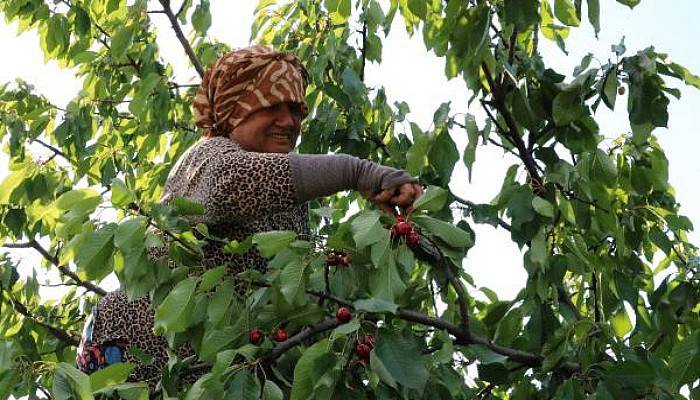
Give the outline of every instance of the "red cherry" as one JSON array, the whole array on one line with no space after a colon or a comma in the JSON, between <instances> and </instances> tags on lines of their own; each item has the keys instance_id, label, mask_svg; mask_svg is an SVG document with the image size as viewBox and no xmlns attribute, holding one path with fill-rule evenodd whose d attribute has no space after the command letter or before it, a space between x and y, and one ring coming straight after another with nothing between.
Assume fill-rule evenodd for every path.
<instances>
[{"instance_id":1,"label":"red cherry","mask_svg":"<svg viewBox=\"0 0 700 400\"><path fill-rule=\"evenodd\" d=\"M337 310L336 315L336 317L338 321L342 323L346 323L349 322L352 317L351 311L346 307L341 307Z\"/></svg>"},{"instance_id":2,"label":"red cherry","mask_svg":"<svg viewBox=\"0 0 700 400\"><path fill-rule=\"evenodd\" d=\"M360 358L364 360L370 359L369 358L371 350L371 349L367 344L363 343L358 343L355 348L355 352L358 356Z\"/></svg>"},{"instance_id":3,"label":"red cherry","mask_svg":"<svg viewBox=\"0 0 700 400\"><path fill-rule=\"evenodd\" d=\"M249 339L250 343L256 345L260 345L262 342L264 338L264 334L260 329L256 328L252 330L251 330L249 334Z\"/></svg>"},{"instance_id":4,"label":"red cherry","mask_svg":"<svg viewBox=\"0 0 700 400\"><path fill-rule=\"evenodd\" d=\"M404 222L406 221L406 217L404 215L398 214L397 213L396 218L397 222Z\"/></svg>"},{"instance_id":5,"label":"red cherry","mask_svg":"<svg viewBox=\"0 0 700 400\"><path fill-rule=\"evenodd\" d=\"M401 221L396 224L396 230L399 235L403 236L407 235L413 230L412 225L410 222L405 221Z\"/></svg>"},{"instance_id":6,"label":"red cherry","mask_svg":"<svg viewBox=\"0 0 700 400\"><path fill-rule=\"evenodd\" d=\"M417 232L413 231L411 231L407 236L406 241L407 239L407 244L410 246L417 246L420 240L420 236Z\"/></svg>"},{"instance_id":7,"label":"red cherry","mask_svg":"<svg viewBox=\"0 0 700 400\"><path fill-rule=\"evenodd\" d=\"M363 341L363 343L370 347L370 349L374 348L375 340L374 336L370 334L366 335Z\"/></svg>"},{"instance_id":8,"label":"red cherry","mask_svg":"<svg viewBox=\"0 0 700 400\"><path fill-rule=\"evenodd\" d=\"M286 341L288 337L288 334L286 330L282 328L280 328L275 332L274 339L275 341L280 342Z\"/></svg>"},{"instance_id":9,"label":"red cherry","mask_svg":"<svg viewBox=\"0 0 700 400\"><path fill-rule=\"evenodd\" d=\"M336 256L335 253L330 253L327 257L327 258L326 262L328 266L333 266L337 265L338 261Z\"/></svg>"},{"instance_id":10,"label":"red cherry","mask_svg":"<svg viewBox=\"0 0 700 400\"><path fill-rule=\"evenodd\" d=\"M342 256L339 264L344 266L348 266L350 264L351 260L351 256L346 254L347 255Z\"/></svg>"}]
</instances>

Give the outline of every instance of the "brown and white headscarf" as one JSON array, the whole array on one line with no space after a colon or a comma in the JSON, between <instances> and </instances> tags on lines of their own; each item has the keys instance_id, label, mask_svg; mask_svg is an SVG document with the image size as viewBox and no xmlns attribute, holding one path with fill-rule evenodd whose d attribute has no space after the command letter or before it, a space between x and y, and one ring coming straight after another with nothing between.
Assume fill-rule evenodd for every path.
<instances>
[{"instance_id":1,"label":"brown and white headscarf","mask_svg":"<svg viewBox=\"0 0 700 400\"><path fill-rule=\"evenodd\" d=\"M257 45L235 50L219 58L206 73L193 103L196 125L205 129L204 136L217 136L226 135L242 122L248 115L260 109L284 102L294 102L300 104L304 117L308 112L305 96L305 92L308 81L308 74L298 58L291 54L275 51L265 46Z\"/></svg>"}]
</instances>

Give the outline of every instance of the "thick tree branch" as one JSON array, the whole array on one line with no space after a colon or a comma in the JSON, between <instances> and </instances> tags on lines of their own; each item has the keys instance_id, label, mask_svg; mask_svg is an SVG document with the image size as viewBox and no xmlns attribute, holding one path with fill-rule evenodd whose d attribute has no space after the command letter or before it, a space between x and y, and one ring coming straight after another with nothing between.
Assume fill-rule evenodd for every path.
<instances>
[{"instance_id":1,"label":"thick tree branch","mask_svg":"<svg viewBox=\"0 0 700 400\"><path fill-rule=\"evenodd\" d=\"M26 306L14 298L10 297L10 301L14 309L25 317L31 320L38 325L42 326L46 329L55 337L68 345L74 346L78 346L79 340L71 335L65 331L61 329L44 322L40 321L37 316L33 315L27 308Z\"/></svg>"},{"instance_id":2,"label":"thick tree branch","mask_svg":"<svg viewBox=\"0 0 700 400\"><path fill-rule=\"evenodd\" d=\"M48 253L37 241L32 239L31 241L24 243L7 243L2 245L1 247L10 248L32 248L41 254L43 258L58 268L62 275L66 276L73 280L75 284L95 293L101 296L105 296L107 293L104 289L88 281L84 281L78 277L79 276L64 265L60 265L58 258Z\"/></svg>"},{"instance_id":3,"label":"thick tree branch","mask_svg":"<svg viewBox=\"0 0 700 400\"><path fill-rule=\"evenodd\" d=\"M195 68L199 76L203 77L205 73L204 68L194 52L191 46L185 37L175 15L171 9L169 0L159 0L165 14L168 18L177 38L183 47L188 57Z\"/></svg>"},{"instance_id":4,"label":"thick tree branch","mask_svg":"<svg viewBox=\"0 0 700 400\"><path fill-rule=\"evenodd\" d=\"M456 344L461 345L480 344L485 346L497 353L506 356L512 361L521 363L530 367L536 367L540 366L544 357L540 355L519 350L496 344L490 339L473 334L464 326L458 326L442 318L429 316L417 311L404 309L400 309L395 313L400 319L443 330L454 336ZM342 324L334 318L328 318L313 326L306 328L286 341L277 345L274 349L260 360L269 364L288 350L316 334L333 329ZM316 296L322 296L343 306L352 307L352 302L322 292L307 290L307 293ZM564 362L558 367L566 373L578 372L581 368L579 364L571 362ZM246 281L258 286L269 287L270 283L259 281Z\"/></svg>"}]
</instances>

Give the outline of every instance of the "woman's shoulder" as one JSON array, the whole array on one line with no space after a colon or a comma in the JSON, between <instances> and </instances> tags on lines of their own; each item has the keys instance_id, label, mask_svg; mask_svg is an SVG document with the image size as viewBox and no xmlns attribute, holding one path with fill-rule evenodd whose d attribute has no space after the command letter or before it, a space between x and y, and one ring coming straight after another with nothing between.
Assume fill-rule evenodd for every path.
<instances>
[{"instance_id":1,"label":"woman's shoulder","mask_svg":"<svg viewBox=\"0 0 700 400\"><path fill-rule=\"evenodd\" d=\"M226 154L234 152L241 152L244 150L235 141L227 137L218 136L216 137L206 137L201 139L187 151L189 154L207 157L211 157L217 154Z\"/></svg>"}]
</instances>

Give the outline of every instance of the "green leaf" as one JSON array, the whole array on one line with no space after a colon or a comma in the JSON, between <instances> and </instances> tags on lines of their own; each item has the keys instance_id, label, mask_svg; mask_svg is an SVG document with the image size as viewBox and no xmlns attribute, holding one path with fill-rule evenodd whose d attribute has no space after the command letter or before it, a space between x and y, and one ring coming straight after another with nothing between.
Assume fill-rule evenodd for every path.
<instances>
[{"instance_id":1,"label":"green leaf","mask_svg":"<svg viewBox=\"0 0 700 400\"><path fill-rule=\"evenodd\" d=\"M192 14L191 20L194 30L199 34L203 36L205 35L211 25L212 19L210 11L210 6L208 0L202 0L198 6L197 6Z\"/></svg>"},{"instance_id":2,"label":"green leaf","mask_svg":"<svg viewBox=\"0 0 700 400\"><path fill-rule=\"evenodd\" d=\"M413 206L414 208L414 212L423 211L437 212L443 208L447 199L448 191L440 187L431 185L426 190L423 195L414 202Z\"/></svg>"},{"instance_id":3,"label":"green leaf","mask_svg":"<svg viewBox=\"0 0 700 400\"><path fill-rule=\"evenodd\" d=\"M280 290L288 302L294 304L297 297L305 292L305 265L300 258L287 264L281 272L279 276L281 286Z\"/></svg>"},{"instance_id":4,"label":"green leaf","mask_svg":"<svg viewBox=\"0 0 700 400\"><path fill-rule=\"evenodd\" d=\"M479 130L475 118L472 114L467 114L465 118L465 126L467 133L468 138L468 142L467 146L464 151L463 157L463 161L466 166L468 170L468 178L471 183L472 175L472 167L475 160L476 152L477 144L478 146Z\"/></svg>"},{"instance_id":5,"label":"green leaf","mask_svg":"<svg viewBox=\"0 0 700 400\"><path fill-rule=\"evenodd\" d=\"M60 361L54 368L54 375L52 392L57 398L62 399L92 400L93 398L91 390L89 377L71 365Z\"/></svg>"},{"instance_id":6,"label":"green leaf","mask_svg":"<svg viewBox=\"0 0 700 400\"><path fill-rule=\"evenodd\" d=\"M305 400L312 397L316 373L313 368L315 361L328 352L329 346L328 339L322 339L303 351L302 355L294 368L294 377L290 400Z\"/></svg>"},{"instance_id":7,"label":"green leaf","mask_svg":"<svg viewBox=\"0 0 700 400\"><path fill-rule=\"evenodd\" d=\"M381 362L393 379L404 387L417 390L421 394L428 379L428 372L424 364L422 355L415 343L410 340L410 336L407 337L386 329L380 329L376 344L374 351L376 356Z\"/></svg>"},{"instance_id":8,"label":"green leaf","mask_svg":"<svg viewBox=\"0 0 700 400\"><path fill-rule=\"evenodd\" d=\"M513 24L520 32L525 31L530 27L539 22L539 0L504 0L504 20L508 23Z\"/></svg>"},{"instance_id":9,"label":"green leaf","mask_svg":"<svg viewBox=\"0 0 700 400\"><path fill-rule=\"evenodd\" d=\"M638 5L641 1L642 0L617 0L617 2L630 7L631 9Z\"/></svg>"},{"instance_id":10,"label":"green leaf","mask_svg":"<svg viewBox=\"0 0 700 400\"><path fill-rule=\"evenodd\" d=\"M147 384L142 382L136 383L126 383L110 386L104 388L93 392L93 395L97 398L104 398L99 396L105 396L105 398L117 398L127 400L148 400L149 396L149 389Z\"/></svg>"},{"instance_id":11,"label":"green leaf","mask_svg":"<svg viewBox=\"0 0 700 400\"><path fill-rule=\"evenodd\" d=\"M125 207L130 204L136 201L136 197L134 193L129 189L123 181L117 178L113 178L111 182L111 201L114 206L120 208Z\"/></svg>"},{"instance_id":12,"label":"green leaf","mask_svg":"<svg viewBox=\"0 0 700 400\"><path fill-rule=\"evenodd\" d=\"M12 194L14 190L18 188L23 182L33 174L36 169L27 164L24 165L24 166L14 171L5 178L0 185L0 204L8 204Z\"/></svg>"},{"instance_id":13,"label":"green leaf","mask_svg":"<svg viewBox=\"0 0 700 400\"><path fill-rule=\"evenodd\" d=\"M171 200L169 204L174 210L178 215L186 216L191 215L200 215L204 214L205 210L204 206L199 203L180 196L176 196Z\"/></svg>"},{"instance_id":14,"label":"green leaf","mask_svg":"<svg viewBox=\"0 0 700 400\"><path fill-rule=\"evenodd\" d=\"M406 286L398 272L395 260L393 257L389 257L386 264L375 269L370 273L369 288L373 297L385 300L392 303L406 290Z\"/></svg>"},{"instance_id":15,"label":"green leaf","mask_svg":"<svg viewBox=\"0 0 700 400\"><path fill-rule=\"evenodd\" d=\"M85 215L93 212L100 203L101 203L102 199L98 192L92 189L79 189L77 190L72 190L64 193L55 200L55 205L59 210L66 211L71 211L76 214L81 215Z\"/></svg>"},{"instance_id":16,"label":"green leaf","mask_svg":"<svg viewBox=\"0 0 700 400\"><path fill-rule=\"evenodd\" d=\"M616 336L623 339L625 335L630 332L633 326L624 308L620 308L611 318L610 323Z\"/></svg>"},{"instance_id":17,"label":"green leaf","mask_svg":"<svg viewBox=\"0 0 700 400\"><path fill-rule=\"evenodd\" d=\"M469 232L463 230L452 224L427 216L422 215L420 216L417 215L413 217L412 221L419 226L442 240L450 246L460 248L467 248L472 247L474 243L473 238Z\"/></svg>"},{"instance_id":18,"label":"green leaf","mask_svg":"<svg viewBox=\"0 0 700 400\"><path fill-rule=\"evenodd\" d=\"M672 349L669 361L673 388L677 388L682 385L694 381L700 374L700 334L696 332L685 338L674 345Z\"/></svg>"},{"instance_id":19,"label":"green leaf","mask_svg":"<svg viewBox=\"0 0 700 400\"><path fill-rule=\"evenodd\" d=\"M93 373L89 376L90 384L92 391L96 391L108 386L118 385L125 382L127 378L134 368L133 364L126 362L121 362L116 364L110 365Z\"/></svg>"},{"instance_id":20,"label":"green leaf","mask_svg":"<svg viewBox=\"0 0 700 400\"><path fill-rule=\"evenodd\" d=\"M552 204L548 201L540 197L534 197L532 201L532 206L535 211L539 214L546 217L553 218L554 216L554 208Z\"/></svg>"},{"instance_id":21,"label":"green leaf","mask_svg":"<svg viewBox=\"0 0 700 400\"><path fill-rule=\"evenodd\" d=\"M77 252L75 261L81 271L84 271L86 278L90 280L100 280L112 271L112 256L114 248L113 240L116 228L116 224L109 224L93 232L86 233L80 241L79 249Z\"/></svg>"},{"instance_id":22,"label":"green leaf","mask_svg":"<svg viewBox=\"0 0 700 400\"><path fill-rule=\"evenodd\" d=\"M544 37L550 40L555 41L560 48L565 52L565 47L564 40L569 36L569 28L558 25L554 23L554 17L548 0L541 2L541 31Z\"/></svg>"},{"instance_id":23,"label":"green leaf","mask_svg":"<svg viewBox=\"0 0 700 400\"><path fill-rule=\"evenodd\" d=\"M296 239L296 233L292 231L268 231L266 232L262 232L255 234L252 238L252 242L257 246L258 250L262 256L268 258L276 254L281 250L285 248Z\"/></svg>"},{"instance_id":24,"label":"green leaf","mask_svg":"<svg viewBox=\"0 0 700 400\"><path fill-rule=\"evenodd\" d=\"M226 394L226 398L239 400L259 400L260 385L256 377L249 372L245 370L236 374L231 382Z\"/></svg>"},{"instance_id":25,"label":"green leaf","mask_svg":"<svg viewBox=\"0 0 700 400\"><path fill-rule=\"evenodd\" d=\"M214 268L210 269L203 274L197 289L200 292L207 292L219 283L220 283L226 272L226 266L221 266Z\"/></svg>"},{"instance_id":26,"label":"green leaf","mask_svg":"<svg viewBox=\"0 0 700 400\"><path fill-rule=\"evenodd\" d=\"M196 284L194 278L186 278L178 283L158 307L155 312L155 330L160 333L166 331L172 333L184 331L187 327L190 312L193 307L192 298Z\"/></svg>"},{"instance_id":27,"label":"green leaf","mask_svg":"<svg viewBox=\"0 0 700 400\"><path fill-rule=\"evenodd\" d=\"M378 242L382 239L382 235L388 235L388 231L382 227L379 221L380 215L377 211L361 211L351 224L351 229L355 243L358 249L361 249L367 246Z\"/></svg>"},{"instance_id":28,"label":"green leaf","mask_svg":"<svg viewBox=\"0 0 700 400\"><path fill-rule=\"evenodd\" d=\"M586 110L581 97L579 90L569 89L570 90L565 90L557 94L552 104L552 112L554 120L557 126L563 126L579 119L584 115Z\"/></svg>"},{"instance_id":29,"label":"green leaf","mask_svg":"<svg viewBox=\"0 0 700 400\"><path fill-rule=\"evenodd\" d=\"M617 95L618 87L618 82L617 78L616 69L612 68L606 75L604 85L603 95L602 98L605 104L612 110L614 110Z\"/></svg>"},{"instance_id":30,"label":"green leaf","mask_svg":"<svg viewBox=\"0 0 700 400\"><path fill-rule=\"evenodd\" d=\"M363 299L357 300L353 303L353 307L358 310L361 310L371 312L389 312L395 314L399 306L392 302L387 301L383 299L375 298L371 298L369 299Z\"/></svg>"},{"instance_id":31,"label":"green leaf","mask_svg":"<svg viewBox=\"0 0 700 400\"><path fill-rule=\"evenodd\" d=\"M425 20L427 16L427 2L424 0L408 0L407 4L408 8L411 12L422 20Z\"/></svg>"},{"instance_id":32,"label":"green leaf","mask_svg":"<svg viewBox=\"0 0 700 400\"><path fill-rule=\"evenodd\" d=\"M341 325L337 327L334 331L334 335L346 335L353 332L357 331L360 327L360 321L357 319L353 319L347 323Z\"/></svg>"},{"instance_id":33,"label":"green leaf","mask_svg":"<svg viewBox=\"0 0 700 400\"><path fill-rule=\"evenodd\" d=\"M455 165L460 158L456 145L451 137L447 128L443 128L435 138L428 154L429 163L436 171L440 179L438 182L442 186L447 187L450 181Z\"/></svg>"},{"instance_id":34,"label":"green leaf","mask_svg":"<svg viewBox=\"0 0 700 400\"><path fill-rule=\"evenodd\" d=\"M600 28L600 7L599 0L587 0L588 8L588 17L589 21L594 28L595 33L597 38Z\"/></svg>"},{"instance_id":35,"label":"green leaf","mask_svg":"<svg viewBox=\"0 0 700 400\"><path fill-rule=\"evenodd\" d=\"M554 11L555 16L564 24L570 26L580 26L580 20L576 13L576 9L574 5L571 0L555 0Z\"/></svg>"},{"instance_id":36,"label":"green leaf","mask_svg":"<svg viewBox=\"0 0 700 400\"><path fill-rule=\"evenodd\" d=\"M112 56L116 59L121 58L125 54L133 39L135 32L135 25L129 25L120 28L112 37L111 44L111 50Z\"/></svg>"},{"instance_id":37,"label":"green leaf","mask_svg":"<svg viewBox=\"0 0 700 400\"><path fill-rule=\"evenodd\" d=\"M162 76L154 72L152 72L140 80L134 87L134 93L133 98L128 107L129 111L133 113L137 117L141 119L145 116L148 110L146 106L153 91L160 81Z\"/></svg>"},{"instance_id":38,"label":"green leaf","mask_svg":"<svg viewBox=\"0 0 700 400\"><path fill-rule=\"evenodd\" d=\"M270 380L266 380L264 385L263 390L262 400L283 400L283 393L281 389L274 382Z\"/></svg>"},{"instance_id":39,"label":"green leaf","mask_svg":"<svg viewBox=\"0 0 700 400\"><path fill-rule=\"evenodd\" d=\"M348 94L353 102L360 101L364 98L365 87L363 83L360 79L357 73L350 67L346 67L343 71L342 75L343 91Z\"/></svg>"}]
</instances>

